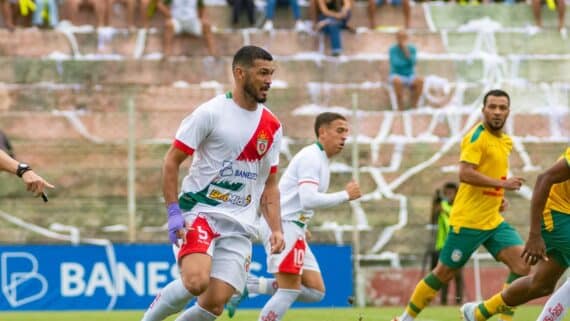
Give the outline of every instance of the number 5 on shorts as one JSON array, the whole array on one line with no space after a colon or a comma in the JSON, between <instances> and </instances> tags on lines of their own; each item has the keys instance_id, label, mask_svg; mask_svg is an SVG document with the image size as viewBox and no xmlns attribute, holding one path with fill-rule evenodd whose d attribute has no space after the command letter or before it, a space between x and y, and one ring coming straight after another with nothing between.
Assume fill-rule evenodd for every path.
<instances>
[{"instance_id":1,"label":"number 5 on shorts","mask_svg":"<svg viewBox=\"0 0 570 321\"><path fill-rule=\"evenodd\" d=\"M209 249L212 242L215 237L219 236L219 234L214 233L208 222L204 216L198 215L185 235L186 241L182 247L178 255L178 259L179 259L186 255L194 253L203 253L207 254Z\"/></svg>"}]
</instances>

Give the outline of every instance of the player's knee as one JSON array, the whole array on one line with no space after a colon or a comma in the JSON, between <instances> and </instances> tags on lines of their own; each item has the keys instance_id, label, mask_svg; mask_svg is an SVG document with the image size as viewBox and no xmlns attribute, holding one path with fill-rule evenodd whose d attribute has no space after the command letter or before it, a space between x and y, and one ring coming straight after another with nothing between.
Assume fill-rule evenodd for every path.
<instances>
[{"instance_id":1,"label":"player's knee","mask_svg":"<svg viewBox=\"0 0 570 321\"><path fill-rule=\"evenodd\" d=\"M311 294L307 296L308 300L305 302L318 302L322 301L325 295L325 291L320 291L316 289L308 289L310 293Z\"/></svg>"},{"instance_id":2,"label":"player's knee","mask_svg":"<svg viewBox=\"0 0 570 321\"><path fill-rule=\"evenodd\" d=\"M202 307L202 308L213 314L217 316L219 316L223 313L224 309L224 304L222 303L213 303L203 302L200 304Z\"/></svg>"},{"instance_id":3,"label":"player's knee","mask_svg":"<svg viewBox=\"0 0 570 321\"><path fill-rule=\"evenodd\" d=\"M533 297L537 298L540 297L547 296L553 293L555 289L555 283L553 284L547 284L544 282L532 282L531 286L530 291L533 295Z\"/></svg>"},{"instance_id":4,"label":"player's knee","mask_svg":"<svg viewBox=\"0 0 570 321\"><path fill-rule=\"evenodd\" d=\"M445 284L449 283L449 281L455 277L456 269L453 269L449 267L440 263L438 263L432 272L435 277L441 282Z\"/></svg>"},{"instance_id":5,"label":"player's knee","mask_svg":"<svg viewBox=\"0 0 570 321\"><path fill-rule=\"evenodd\" d=\"M183 279L183 283L185 287L192 295L197 296L204 292L207 289L208 285L208 278L205 278L199 275L186 275L181 279Z\"/></svg>"},{"instance_id":6,"label":"player's knee","mask_svg":"<svg viewBox=\"0 0 570 321\"><path fill-rule=\"evenodd\" d=\"M512 272L518 275L525 276L529 274L530 272L530 266L526 264L521 260L521 262L511 267L511 272Z\"/></svg>"}]
</instances>

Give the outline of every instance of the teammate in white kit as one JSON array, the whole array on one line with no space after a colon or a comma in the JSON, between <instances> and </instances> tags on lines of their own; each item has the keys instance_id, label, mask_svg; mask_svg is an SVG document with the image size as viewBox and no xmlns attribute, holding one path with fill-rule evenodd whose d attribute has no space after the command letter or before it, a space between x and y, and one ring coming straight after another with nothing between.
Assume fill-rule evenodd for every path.
<instances>
[{"instance_id":1,"label":"teammate in white kit","mask_svg":"<svg viewBox=\"0 0 570 321\"><path fill-rule=\"evenodd\" d=\"M235 54L232 65L235 86L231 92L217 96L200 106L190 115L183 120L177 132L174 142L166 154L163 167L163 191L168 213L169 240L176 245L181 244L177 257L181 278L171 282L159 293L143 317L144 321L163 320L168 316L181 310L192 298L197 297L197 302L175 320L209 321L214 320L223 312L224 305L235 292L244 288L251 257L251 238L257 235L258 212L262 212L270 230L267 241L272 253L282 252L284 245L280 214L277 169L282 131L279 121L264 105L275 68L272 57L267 51L255 46L245 46ZM189 156L193 157L188 176L184 178L180 193L177 187L180 164Z\"/></svg>"},{"instance_id":2,"label":"teammate in white kit","mask_svg":"<svg viewBox=\"0 0 570 321\"><path fill-rule=\"evenodd\" d=\"M278 254L271 252L271 244L266 240L272 229L262 221L261 230L262 239L267 255L268 272L274 274L276 279L248 277L247 292L273 295L263 308L259 317L260 321L270 320L274 321L281 320L294 301L309 302L318 302L324 297L325 287L318 263L307 242L307 226L314 214L314 209L334 206L346 201L357 199L362 195L357 183L352 181L347 184L344 191L333 193L327 193L330 179L329 159L342 151L349 131L346 119L341 114L325 112L317 116L314 127L318 142L305 147L293 157L279 182L279 188L281 195L281 212L286 249ZM235 313L235 309L244 296L231 299L227 307L231 317Z\"/></svg>"},{"instance_id":3,"label":"teammate in white kit","mask_svg":"<svg viewBox=\"0 0 570 321\"><path fill-rule=\"evenodd\" d=\"M555 291L545 304L543 309L536 321L562 321L567 313L570 306L570 279L567 279L563 285Z\"/></svg>"}]
</instances>

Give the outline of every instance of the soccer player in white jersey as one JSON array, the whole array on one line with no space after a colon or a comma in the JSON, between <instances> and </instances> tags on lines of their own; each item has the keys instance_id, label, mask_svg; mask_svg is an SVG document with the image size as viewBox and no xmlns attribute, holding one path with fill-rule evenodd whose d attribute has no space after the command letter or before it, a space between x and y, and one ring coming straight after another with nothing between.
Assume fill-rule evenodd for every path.
<instances>
[{"instance_id":1,"label":"soccer player in white jersey","mask_svg":"<svg viewBox=\"0 0 570 321\"><path fill-rule=\"evenodd\" d=\"M346 119L341 114L326 112L317 116L314 127L317 142L305 147L293 157L279 182L279 188L281 195L281 212L286 248L280 253L272 253L267 237L271 231L269 225L261 221L261 235L267 255L268 272L274 274L276 279L248 277L247 292L273 295L260 312L259 321L270 320L274 321L281 320L294 301L309 302L321 301L325 293L325 287L318 263L307 242L307 226L314 214L314 209L334 206L361 197L360 186L354 181L350 181L342 192L327 193L330 179L329 159L342 151L349 131ZM244 296L231 299L227 307L231 317L235 313L235 309Z\"/></svg>"},{"instance_id":2,"label":"soccer player in white jersey","mask_svg":"<svg viewBox=\"0 0 570 321\"><path fill-rule=\"evenodd\" d=\"M567 313L570 306L570 279L567 279L563 285L555 291L545 304L543 309L536 321L562 321Z\"/></svg>"},{"instance_id":3,"label":"soccer player in white jersey","mask_svg":"<svg viewBox=\"0 0 570 321\"><path fill-rule=\"evenodd\" d=\"M197 302L175 320L214 321L223 311L224 305L235 291L241 291L245 286L251 255L251 238L258 234L258 212L262 212L270 230L267 241L273 254L282 252L284 245L280 214L277 171L282 130L279 120L262 104L266 100L275 68L272 56L266 51L256 46L244 46L233 57L232 69L235 82L233 90L224 95L220 95L201 105L182 121L172 145L166 154L163 167L163 194L167 205L169 237L173 245L181 244L177 257L181 278L171 282L159 293L141 320L150 321L163 320L168 316L181 310L192 298L197 298ZM189 157L193 158L188 175L183 180L180 194L177 189L179 168L182 162Z\"/></svg>"}]
</instances>

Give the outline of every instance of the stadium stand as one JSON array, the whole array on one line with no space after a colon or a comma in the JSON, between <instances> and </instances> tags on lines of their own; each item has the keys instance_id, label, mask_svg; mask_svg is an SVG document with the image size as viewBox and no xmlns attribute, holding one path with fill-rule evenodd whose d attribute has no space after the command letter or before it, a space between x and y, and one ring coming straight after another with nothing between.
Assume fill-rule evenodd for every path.
<instances>
[{"instance_id":1,"label":"stadium stand","mask_svg":"<svg viewBox=\"0 0 570 321\"><path fill-rule=\"evenodd\" d=\"M135 105L137 242L166 242L160 184L160 164L180 119L201 102L231 88L230 57L239 46L247 44L263 45L276 56L278 68L268 104L282 121L287 144L283 147L282 168L293 153L312 140L313 116L324 110L334 110L351 116L352 93L358 94L358 139L361 186L365 196L357 208L363 251L370 260L418 263L430 235L426 229L433 188L456 178L459 136L477 121L483 92L496 86L507 90L512 96L512 115L506 127L515 142L511 160L512 172L527 178L527 187L517 194L507 194L512 203L505 215L525 236L527 229L528 197L539 169L553 162L570 140L570 42L555 29L555 12L543 12L545 30L534 29L531 9L526 4L469 6L417 3L412 7L411 39L419 49L418 72L427 76L421 108L394 112L394 95L387 81L388 70L387 51L401 17L399 9L383 6L376 14L384 29L368 31L365 2L356 4L352 20L358 28L357 34L343 33L344 55L337 58L326 56L322 37L280 28L293 25L288 10L278 11L273 33L253 29L231 30L231 7L207 2L221 59L209 58L200 38L175 39L174 55L185 55L162 60L159 17L153 17L150 30L133 32L122 29L94 30L92 26L66 27L53 30L20 29L0 32L0 128L11 137L14 150L23 161L41 164L43 174L56 185L48 206L39 207L17 185L17 177L3 177L0 185L1 211L46 228L53 222L79 227L81 237L96 237L118 242L127 242L128 101ZM320 242L349 243L352 222L350 205L316 213L313 237ZM45 238L0 219L0 242L21 243L45 242ZM331 191L338 190L351 174L351 157L348 148L335 162ZM78 15L83 22L94 23L93 17Z\"/></svg>"}]
</instances>

